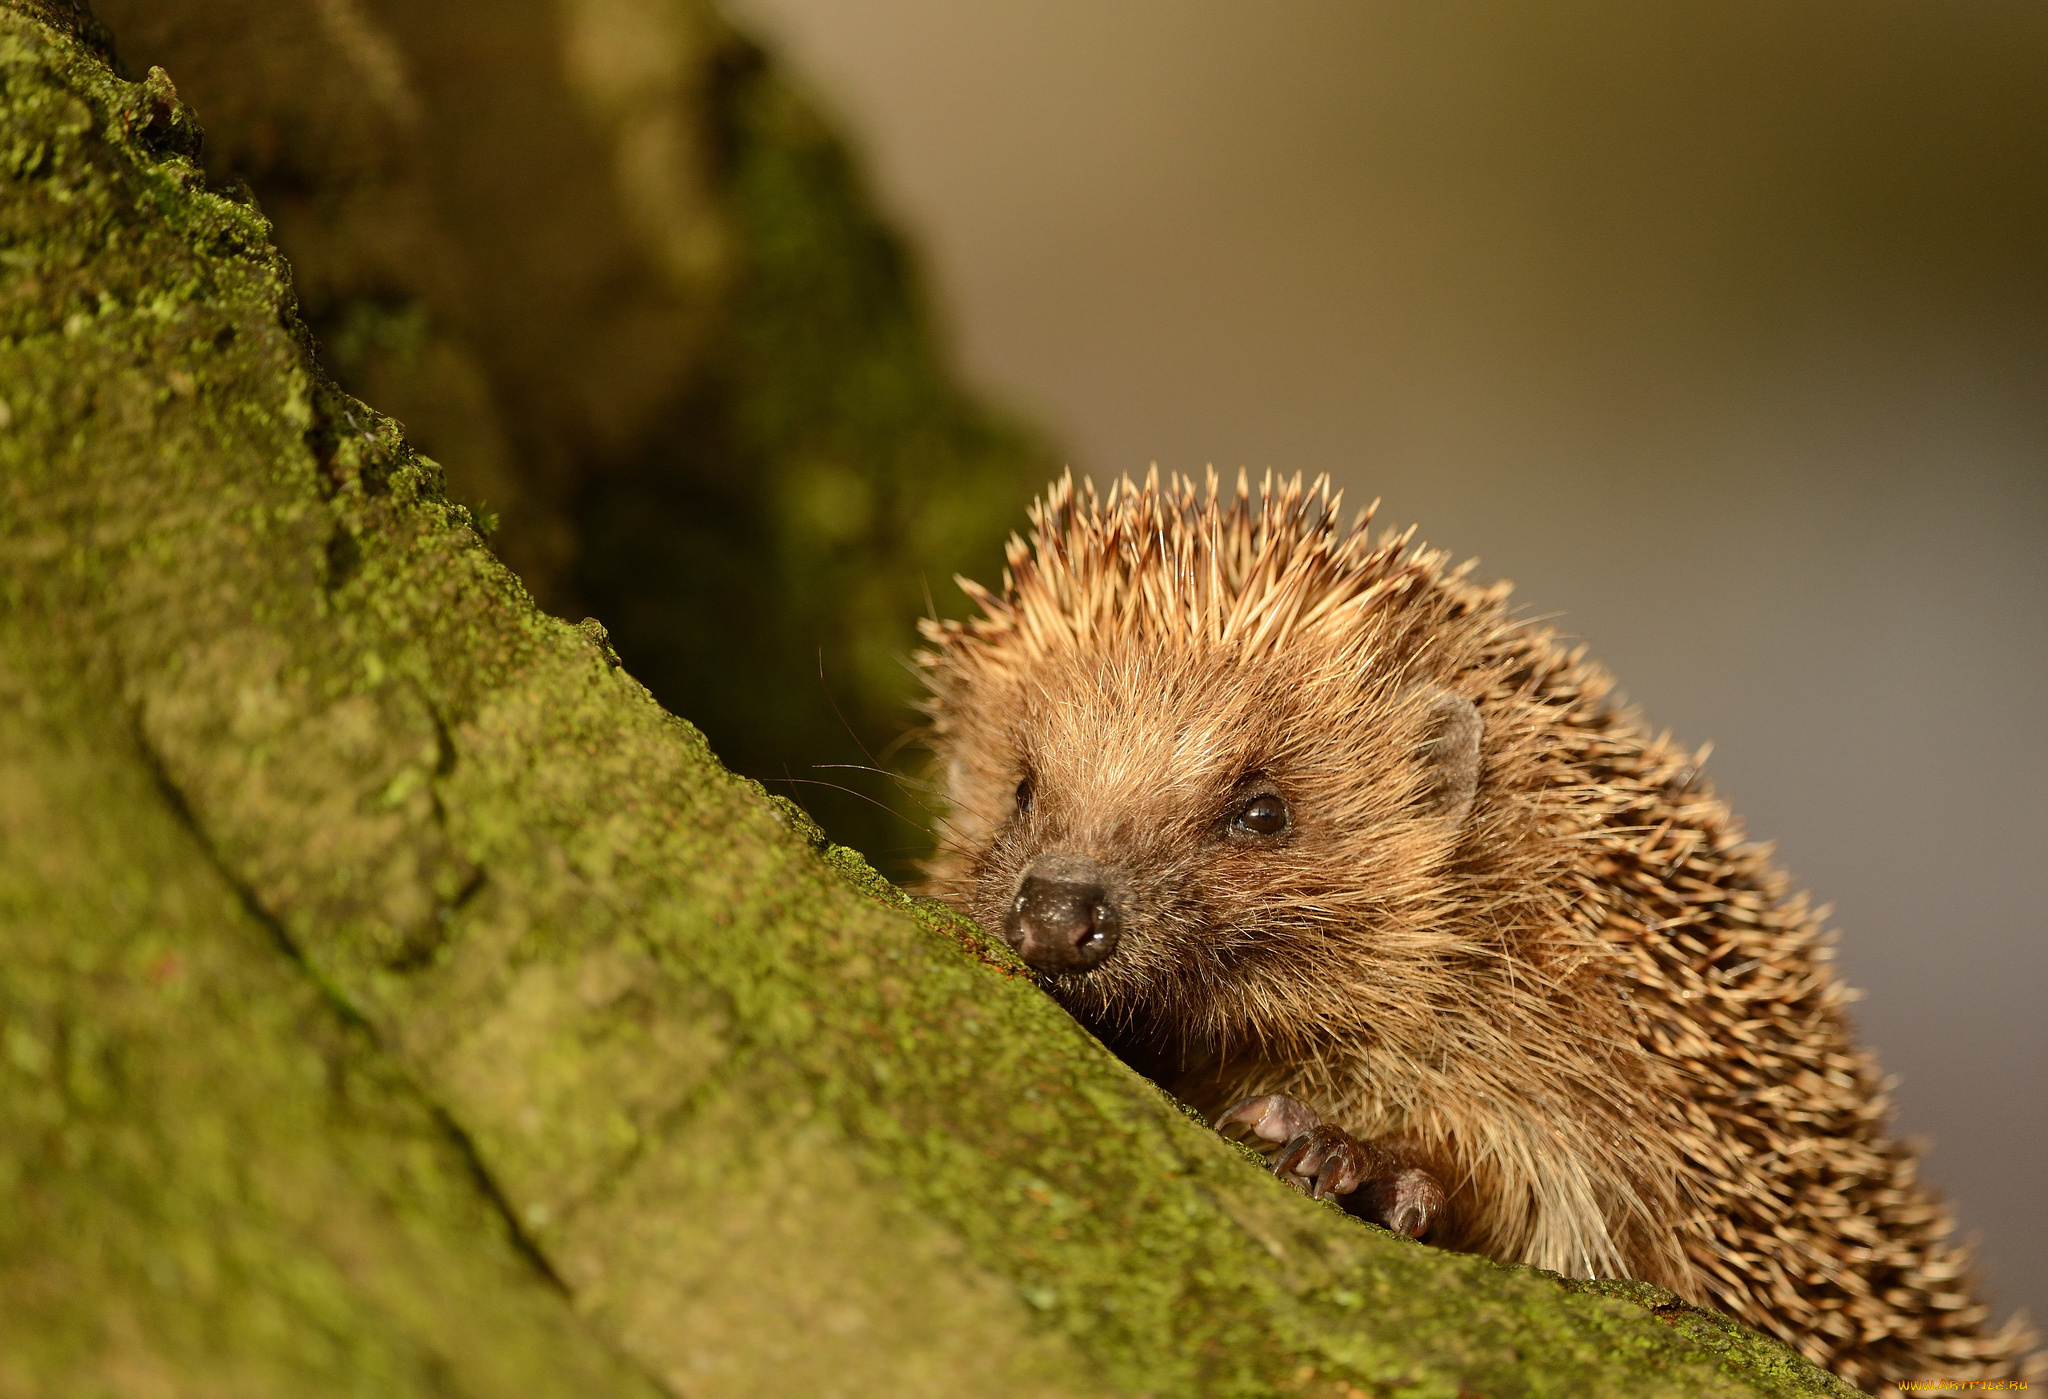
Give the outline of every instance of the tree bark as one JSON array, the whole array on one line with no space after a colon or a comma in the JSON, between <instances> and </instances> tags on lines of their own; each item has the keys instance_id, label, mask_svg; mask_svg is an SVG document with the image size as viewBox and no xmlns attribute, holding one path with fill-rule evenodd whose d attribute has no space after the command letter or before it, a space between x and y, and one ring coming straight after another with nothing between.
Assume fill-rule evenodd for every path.
<instances>
[{"instance_id":1,"label":"tree bark","mask_svg":"<svg viewBox=\"0 0 2048 1399\"><path fill-rule=\"evenodd\" d=\"M262 215L207 183L192 158L197 130L160 73L134 84L112 75L71 4L0 6L0 559L0 1394L869 1395L1815 1395L1847 1392L1780 1346L1638 1284L1579 1284L1400 1241L1290 1192L1106 1053L975 929L895 890L787 805L731 774L618 663L601 630L541 614L395 425L323 379Z\"/></svg>"}]
</instances>

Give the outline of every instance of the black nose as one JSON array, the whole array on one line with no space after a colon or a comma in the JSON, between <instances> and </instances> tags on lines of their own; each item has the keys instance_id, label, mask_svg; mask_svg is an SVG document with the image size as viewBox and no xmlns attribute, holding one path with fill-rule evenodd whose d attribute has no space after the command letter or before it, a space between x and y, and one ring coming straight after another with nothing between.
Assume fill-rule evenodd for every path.
<instances>
[{"instance_id":1,"label":"black nose","mask_svg":"<svg viewBox=\"0 0 2048 1399\"><path fill-rule=\"evenodd\" d=\"M1083 972L1098 966L1115 952L1120 934L1120 918L1093 861L1080 856L1051 856L1035 861L1023 880L1004 919L1004 937L1032 969L1051 972Z\"/></svg>"}]
</instances>

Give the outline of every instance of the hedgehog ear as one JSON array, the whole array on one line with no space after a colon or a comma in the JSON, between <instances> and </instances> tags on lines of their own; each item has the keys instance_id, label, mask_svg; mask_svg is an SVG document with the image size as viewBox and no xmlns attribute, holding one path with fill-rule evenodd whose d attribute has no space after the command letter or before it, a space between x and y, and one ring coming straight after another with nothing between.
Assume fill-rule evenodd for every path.
<instances>
[{"instance_id":1,"label":"hedgehog ear","mask_svg":"<svg viewBox=\"0 0 2048 1399\"><path fill-rule=\"evenodd\" d=\"M1425 815L1460 823L1469 812L1476 793L1480 771L1480 747L1484 724L1476 703L1449 691L1439 691L1427 705L1424 756L1431 780L1420 805Z\"/></svg>"}]
</instances>

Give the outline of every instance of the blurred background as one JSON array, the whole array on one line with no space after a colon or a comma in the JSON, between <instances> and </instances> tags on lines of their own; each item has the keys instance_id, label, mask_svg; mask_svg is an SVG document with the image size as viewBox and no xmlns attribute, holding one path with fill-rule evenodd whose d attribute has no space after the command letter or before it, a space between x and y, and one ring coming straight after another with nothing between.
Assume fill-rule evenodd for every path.
<instances>
[{"instance_id":1,"label":"blurred background","mask_svg":"<svg viewBox=\"0 0 2048 1399\"><path fill-rule=\"evenodd\" d=\"M1833 905L1864 1031L1899 1077L1900 1126L1935 1138L1929 1169L1983 1241L1995 1297L2048 1321L2048 303L2048 11L2037 4L1361 4L1351 0L1039 0L1024 6L954 0L735 0L734 13L771 41L860 140L886 205L931 259L949 330L976 385L1050 429L1089 473L1248 466L1329 473L1359 499L1518 584L1520 602L1588 640L1656 723L1716 748L1708 770L1756 836L1775 840L1793 876Z\"/></svg>"},{"instance_id":2,"label":"blurred background","mask_svg":"<svg viewBox=\"0 0 2048 1399\"><path fill-rule=\"evenodd\" d=\"M1716 750L1707 773L1801 882L1833 906L1865 1033L1899 1079L1900 1128L1935 1138L1929 1167L1982 1245L1994 1300L2048 1321L2048 819L2048 735L2048 18L2038 3L1391 4L1214 0L862 0L139 0L94 0L132 73L163 64L204 123L211 172L251 183L294 269L303 312L331 371L446 467L452 492L498 520L494 544L548 609L602 618L629 667L737 768L791 794L899 877L924 841L915 792L858 771L905 731L914 616L961 613L954 570L989 579L1030 494L1065 461L1099 477L1148 466L1329 472L1358 499L1517 584L1523 607L1589 640L1655 722Z\"/></svg>"}]
</instances>

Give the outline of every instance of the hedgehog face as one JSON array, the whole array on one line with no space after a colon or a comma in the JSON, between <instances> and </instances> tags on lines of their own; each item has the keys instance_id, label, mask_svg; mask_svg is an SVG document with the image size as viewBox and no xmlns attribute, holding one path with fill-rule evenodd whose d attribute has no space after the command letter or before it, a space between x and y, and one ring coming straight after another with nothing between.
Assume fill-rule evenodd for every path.
<instances>
[{"instance_id":1,"label":"hedgehog face","mask_svg":"<svg viewBox=\"0 0 2048 1399\"><path fill-rule=\"evenodd\" d=\"M1050 658L954 701L953 741L945 745L953 822L948 896L1018 949L1054 995L1105 1036L1126 1041L1231 1034L1300 1035L1294 1008L1326 993L1333 972L1394 985L1389 961L1415 952L1416 921L1443 901L1441 873L1472 790L1480 726L1470 703L1349 668L1317 667L1286 651L1245 662L1224 651L1160 650Z\"/></svg>"},{"instance_id":2,"label":"hedgehog face","mask_svg":"<svg viewBox=\"0 0 2048 1399\"><path fill-rule=\"evenodd\" d=\"M1327 484L1267 483L1255 499L1243 474L1232 497L1209 480L1119 481L1105 499L1063 477L1032 509L1032 542L1012 539L1000 594L962 580L983 614L966 622L926 622L929 741L946 774L949 816L940 853L927 867L929 889L1011 940L1071 1011L1115 1044L1193 1061L1250 1039L1258 1053L1368 1037L1401 1042L1418 1058L1449 1021L1485 1013L1482 995L1459 984L1498 958L1513 914L1500 877L1478 871L1474 852L1531 849L1496 830L1464 840L1478 784L1482 722L1467 694L1514 704L1472 608L1496 608L1499 597L1447 582L1438 553L1409 549L1405 535L1368 539L1369 511L1345 529ZM1478 809L1498 828L1503 803L1482 798ZM1332 1005L1346 1006L1347 1024L1328 1024Z\"/></svg>"}]
</instances>

